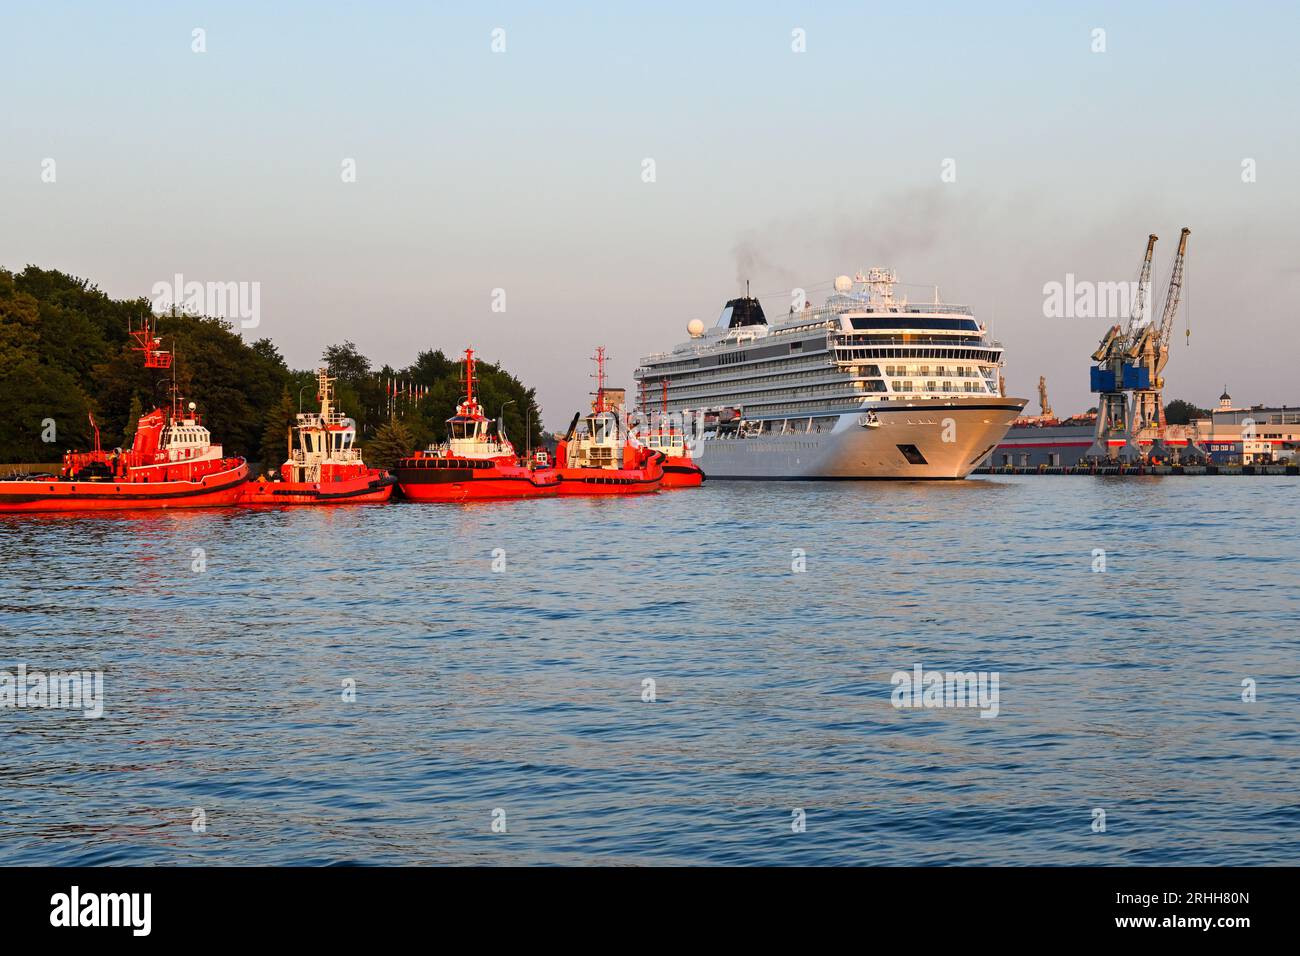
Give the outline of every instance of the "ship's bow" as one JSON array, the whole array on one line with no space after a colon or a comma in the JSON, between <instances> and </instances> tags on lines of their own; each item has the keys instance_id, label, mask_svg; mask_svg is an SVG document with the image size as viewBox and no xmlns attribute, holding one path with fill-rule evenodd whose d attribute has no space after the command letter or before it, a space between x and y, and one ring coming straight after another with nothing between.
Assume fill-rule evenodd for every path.
<instances>
[{"instance_id":1,"label":"ship's bow","mask_svg":"<svg viewBox=\"0 0 1300 956\"><path fill-rule=\"evenodd\" d=\"M1000 442L1025 405L1026 399L995 397L971 397L877 404L869 414L843 416L835 430L835 440L823 459L813 466L828 478L958 479L966 477Z\"/></svg>"}]
</instances>

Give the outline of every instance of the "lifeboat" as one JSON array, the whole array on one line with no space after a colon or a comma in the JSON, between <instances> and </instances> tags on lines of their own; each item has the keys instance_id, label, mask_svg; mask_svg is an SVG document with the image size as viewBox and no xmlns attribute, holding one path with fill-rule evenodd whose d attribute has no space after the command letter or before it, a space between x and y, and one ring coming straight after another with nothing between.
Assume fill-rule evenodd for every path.
<instances>
[{"instance_id":1,"label":"lifeboat","mask_svg":"<svg viewBox=\"0 0 1300 956\"><path fill-rule=\"evenodd\" d=\"M414 501L437 502L544 497L553 496L559 491L560 479L555 469L536 459L522 465L512 444L497 426L495 430L474 396L474 352L472 348L465 352L465 376L466 396L448 422L448 440L399 461L395 472L402 496Z\"/></svg>"},{"instance_id":2,"label":"lifeboat","mask_svg":"<svg viewBox=\"0 0 1300 956\"><path fill-rule=\"evenodd\" d=\"M95 436L95 449L86 452L68 451L64 456L59 474L19 476L0 480L0 513L99 511L223 506L234 504L248 479L248 465L242 457L226 457L220 444L212 444L209 430L201 424L194 401L184 405L179 395L173 371L169 411L157 407L139 418L130 450L116 448L108 452L101 449L99 431L92 414L89 420ZM162 349L150 319L130 331L148 369L172 369L172 353Z\"/></svg>"},{"instance_id":3,"label":"lifeboat","mask_svg":"<svg viewBox=\"0 0 1300 956\"><path fill-rule=\"evenodd\" d=\"M640 444L623 425L620 410L607 404L604 382L604 349L600 347L595 355L597 387L591 413L586 416L575 415L565 436L557 445L556 456L561 495L599 495L652 493L660 490L664 477L664 454Z\"/></svg>"},{"instance_id":4,"label":"lifeboat","mask_svg":"<svg viewBox=\"0 0 1300 956\"><path fill-rule=\"evenodd\" d=\"M335 404L332 385L334 381L323 368L317 371L320 411L297 414L294 430L298 437L298 448L289 448L289 456L272 481L263 477L244 486L239 501L243 505L320 505L378 503L390 500L396 481L389 473L366 465L356 444L356 425L354 420L343 416Z\"/></svg>"}]
</instances>

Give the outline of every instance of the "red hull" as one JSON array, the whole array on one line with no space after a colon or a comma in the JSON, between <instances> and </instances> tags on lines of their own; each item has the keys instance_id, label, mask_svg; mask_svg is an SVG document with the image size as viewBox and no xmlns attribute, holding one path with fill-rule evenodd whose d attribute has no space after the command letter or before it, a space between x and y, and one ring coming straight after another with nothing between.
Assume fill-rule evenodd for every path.
<instances>
[{"instance_id":1,"label":"red hull","mask_svg":"<svg viewBox=\"0 0 1300 956\"><path fill-rule=\"evenodd\" d=\"M413 501L426 502L458 502L471 500L511 499L555 496L561 484L553 469L536 470L491 460L416 457L399 461L396 472L398 484L403 496Z\"/></svg>"},{"instance_id":2,"label":"red hull","mask_svg":"<svg viewBox=\"0 0 1300 956\"><path fill-rule=\"evenodd\" d=\"M229 506L237 503L248 478L248 464L239 458L237 465L207 475L196 481L153 481L69 480L59 479L0 481L0 513L72 512Z\"/></svg>"},{"instance_id":3,"label":"red hull","mask_svg":"<svg viewBox=\"0 0 1300 956\"><path fill-rule=\"evenodd\" d=\"M677 488L698 487L704 482L705 476L702 470L690 459L685 457L666 457L663 462L662 466L664 474L662 484L663 488Z\"/></svg>"},{"instance_id":4,"label":"red hull","mask_svg":"<svg viewBox=\"0 0 1300 956\"><path fill-rule=\"evenodd\" d=\"M653 493L660 489L664 473L658 468L638 469L562 468L558 470L561 480L559 491L560 495L620 495Z\"/></svg>"},{"instance_id":5,"label":"red hull","mask_svg":"<svg viewBox=\"0 0 1300 956\"><path fill-rule=\"evenodd\" d=\"M250 506L313 506L347 504L380 503L390 500L395 486L395 479L376 469L367 474L353 478L322 482L249 482L242 490L238 504Z\"/></svg>"}]
</instances>

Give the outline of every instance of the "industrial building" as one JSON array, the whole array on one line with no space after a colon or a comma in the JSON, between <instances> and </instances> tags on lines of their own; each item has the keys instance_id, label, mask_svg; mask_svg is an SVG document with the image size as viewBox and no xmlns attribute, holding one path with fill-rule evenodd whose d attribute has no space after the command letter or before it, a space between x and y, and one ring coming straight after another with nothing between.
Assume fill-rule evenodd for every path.
<instances>
[{"instance_id":1,"label":"industrial building","mask_svg":"<svg viewBox=\"0 0 1300 956\"><path fill-rule=\"evenodd\" d=\"M1284 406L1276 407L1258 405L1249 407L1234 407L1226 388L1209 419L1203 419L1195 423L1202 444L1212 461L1218 464L1264 464L1282 461L1295 461L1300 441L1300 408Z\"/></svg>"},{"instance_id":2,"label":"industrial building","mask_svg":"<svg viewBox=\"0 0 1300 956\"><path fill-rule=\"evenodd\" d=\"M1248 407L1236 407L1226 389L1208 418L1198 419L1182 430L1186 438L1200 445L1212 463L1222 465L1247 465L1295 461L1300 444L1300 407L1255 405ZM990 455L987 465L996 468L1071 467L1087 456L1095 436L1095 422L1084 416L1065 422L1039 416L1018 421Z\"/></svg>"}]
</instances>

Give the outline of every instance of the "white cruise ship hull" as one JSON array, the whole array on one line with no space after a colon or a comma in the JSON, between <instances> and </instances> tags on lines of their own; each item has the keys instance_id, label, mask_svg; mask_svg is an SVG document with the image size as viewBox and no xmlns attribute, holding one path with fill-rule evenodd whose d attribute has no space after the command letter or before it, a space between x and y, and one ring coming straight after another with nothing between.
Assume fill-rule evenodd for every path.
<instances>
[{"instance_id":1,"label":"white cruise ship hull","mask_svg":"<svg viewBox=\"0 0 1300 956\"><path fill-rule=\"evenodd\" d=\"M709 479L844 480L885 479L960 479L966 477L1004 437L1026 400L991 396L875 403L870 406L878 425L867 425L866 410L838 414L834 423L816 431L787 434L767 433L751 437L705 437L694 446L693 457Z\"/></svg>"}]
</instances>

